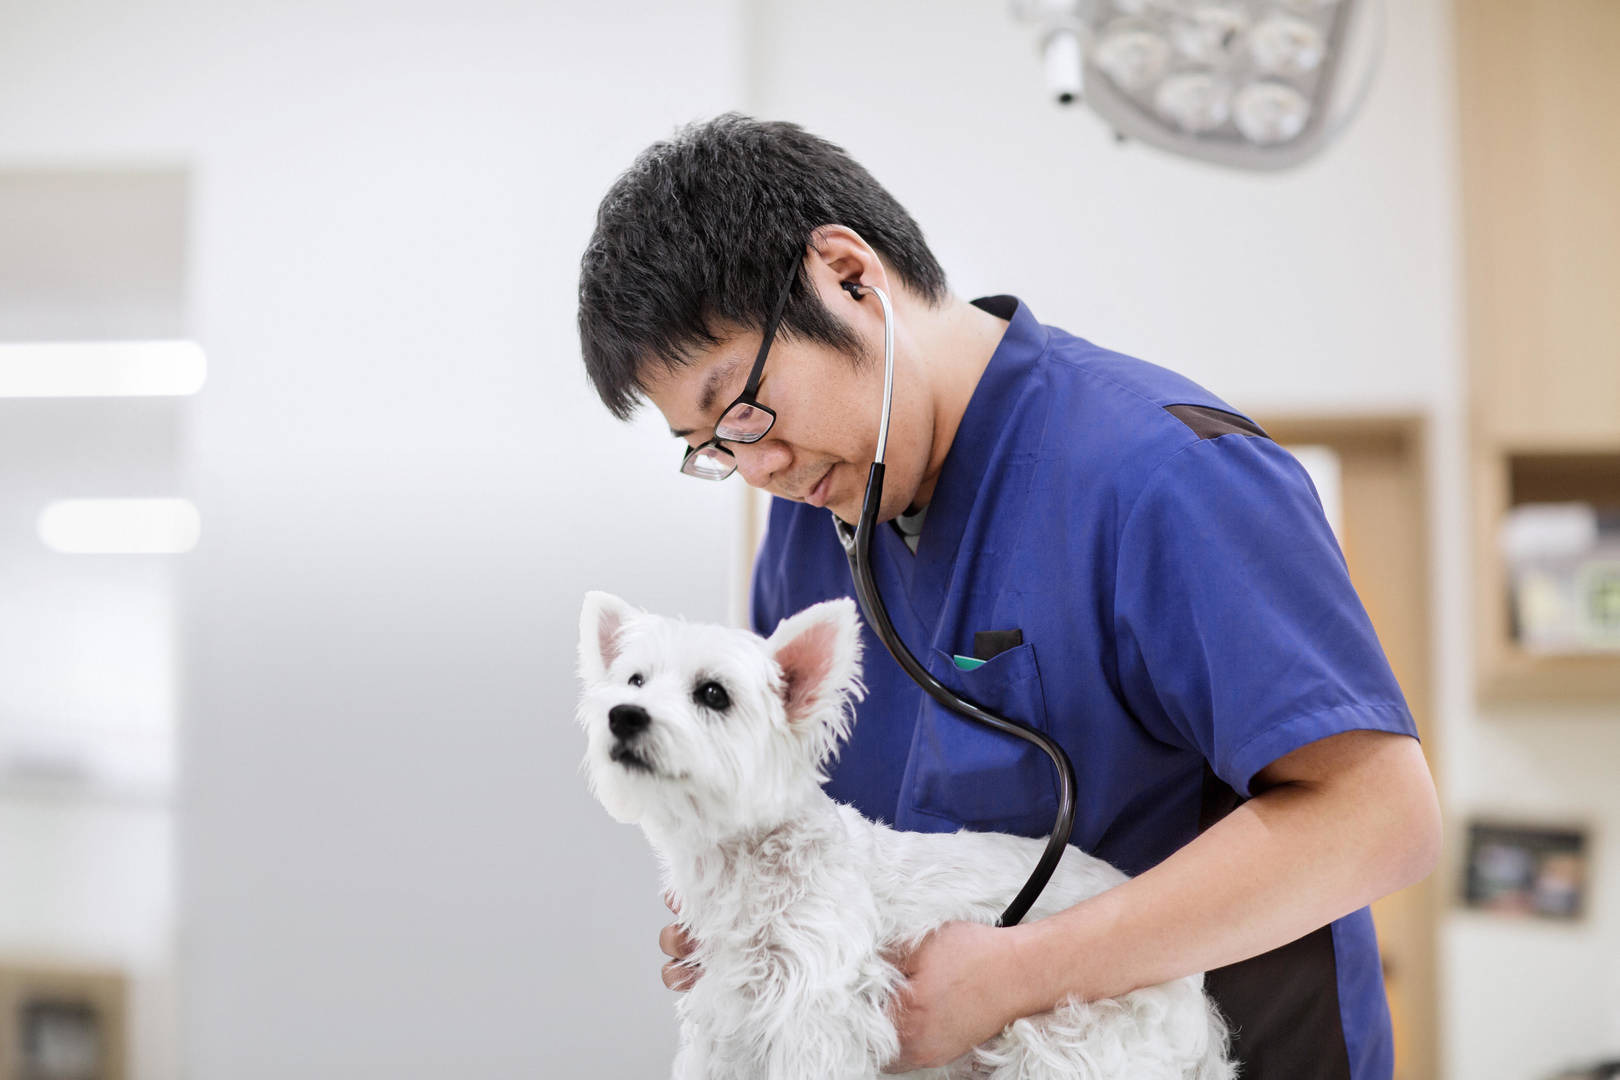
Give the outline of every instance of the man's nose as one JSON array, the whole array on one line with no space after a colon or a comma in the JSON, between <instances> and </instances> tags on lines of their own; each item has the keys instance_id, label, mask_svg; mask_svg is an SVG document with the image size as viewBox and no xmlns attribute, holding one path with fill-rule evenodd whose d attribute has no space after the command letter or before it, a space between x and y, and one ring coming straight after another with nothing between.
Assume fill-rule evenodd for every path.
<instances>
[{"instance_id":1,"label":"man's nose","mask_svg":"<svg viewBox=\"0 0 1620 1080\"><path fill-rule=\"evenodd\" d=\"M625 739L650 727L650 716L642 707L630 704L620 704L609 709L609 727L614 736L620 739Z\"/></svg>"},{"instance_id":2,"label":"man's nose","mask_svg":"<svg viewBox=\"0 0 1620 1080\"><path fill-rule=\"evenodd\" d=\"M736 459L738 471L750 486L763 489L768 487L774 476L792 459L782 442L770 439L751 444L728 444L728 448Z\"/></svg>"}]
</instances>

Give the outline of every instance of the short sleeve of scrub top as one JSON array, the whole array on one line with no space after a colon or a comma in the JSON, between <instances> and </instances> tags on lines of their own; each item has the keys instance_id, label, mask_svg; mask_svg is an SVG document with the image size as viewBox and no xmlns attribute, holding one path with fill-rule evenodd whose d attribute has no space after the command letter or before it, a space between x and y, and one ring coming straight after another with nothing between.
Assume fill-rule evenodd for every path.
<instances>
[{"instance_id":1,"label":"short sleeve of scrub top","mask_svg":"<svg viewBox=\"0 0 1620 1080\"><path fill-rule=\"evenodd\" d=\"M1160 464L1148 478L1126 517L1119 544L1114 616L1120 689L1135 714L1159 739L1200 751L1220 778L1246 798L1254 773L1293 750L1342 730L1365 729L1417 734L1307 473L1292 455L1271 440L1235 434L1195 441Z\"/></svg>"}]
</instances>

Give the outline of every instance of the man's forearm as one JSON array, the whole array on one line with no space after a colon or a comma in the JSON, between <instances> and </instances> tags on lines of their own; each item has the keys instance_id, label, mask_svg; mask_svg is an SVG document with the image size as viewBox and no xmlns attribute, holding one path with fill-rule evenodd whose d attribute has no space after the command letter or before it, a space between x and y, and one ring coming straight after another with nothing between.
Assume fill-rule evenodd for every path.
<instances>
[{"instance_id":1,"label":"man's forearm","mask_svg":"<svg viewBox=\"0 0 1620 1080\"><path fill-rule=\"evenodd\" d=\"M1427 875L1438 853L1438 814L1431 791L1389 783L1366 787L1282 784L1249 800L1161 864L1143 874L1055 916L1010 930L1021 1016L1046 1011L1071 992L1091 1001L1231 964L1287 943Z\"/></svg>"}]
</instances>

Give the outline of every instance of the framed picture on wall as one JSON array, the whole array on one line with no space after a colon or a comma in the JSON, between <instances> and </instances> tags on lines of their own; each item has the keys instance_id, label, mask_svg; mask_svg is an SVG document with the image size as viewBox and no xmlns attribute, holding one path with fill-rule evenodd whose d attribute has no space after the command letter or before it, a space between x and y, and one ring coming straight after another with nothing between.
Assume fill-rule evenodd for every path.
<instances>
[{"instance_id":1,"label":"framed picture on wall","mask_svg":"<svg viewBox=\"0 0 1620 1080\"><path fill-rule=\"evenodd\" d=\"M1467 907L1512 917L1576 920L1582 917L1588 906L1587 886L1590 879L1588 830L1583 826L1559 826L1478 819L1469 823L1463 901Z\"/></svg>"},{"instance_id":2,"label":"framed picture on wall","mask_svg":"<svg viewBox=\"0 0 1620 1080\"><path fill-rule=\"evenodd\" d=\"M8 961L0 956L0 1080L123 1080L126 1076L126 978L121 972Z\"/></svg>"}]
</instances>

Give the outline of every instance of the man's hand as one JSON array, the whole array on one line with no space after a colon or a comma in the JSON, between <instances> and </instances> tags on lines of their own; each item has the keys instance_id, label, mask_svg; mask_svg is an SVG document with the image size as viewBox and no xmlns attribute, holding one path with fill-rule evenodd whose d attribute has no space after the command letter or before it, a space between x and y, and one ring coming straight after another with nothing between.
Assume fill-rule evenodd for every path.
<instances>
[{"instance_id":1,"label":"man's hand","mask_svg":"<svg viewBox=\"0 0 1620 1080\"><path fill-rule=\"evenodd\" d=\"M686 959L695 949L695 944L677 924L672 923L663 928L659 936L660 951L673 958L662 966L663 983L670 989L678 991L688 991L702 973L701 965ZM666 892L662 898L672 913L679 915L678 903Z\"/></svg>"},{"instance_id":2,"label":"man's hand","mask_svg":"<svg viewBox=\"0 0 1620 1080\"><path fill-rule=\"evenodd\" d=\"M945 1065L995 1035L1007 1025L1023 1016L1022 987L1011 931L973 923L953 922L941 926L908 955L894 960L908 979L898 990L890 1009L900 1037L900 1056L884 1070L891 1073Z\"/></svg>"}]
</instances>

